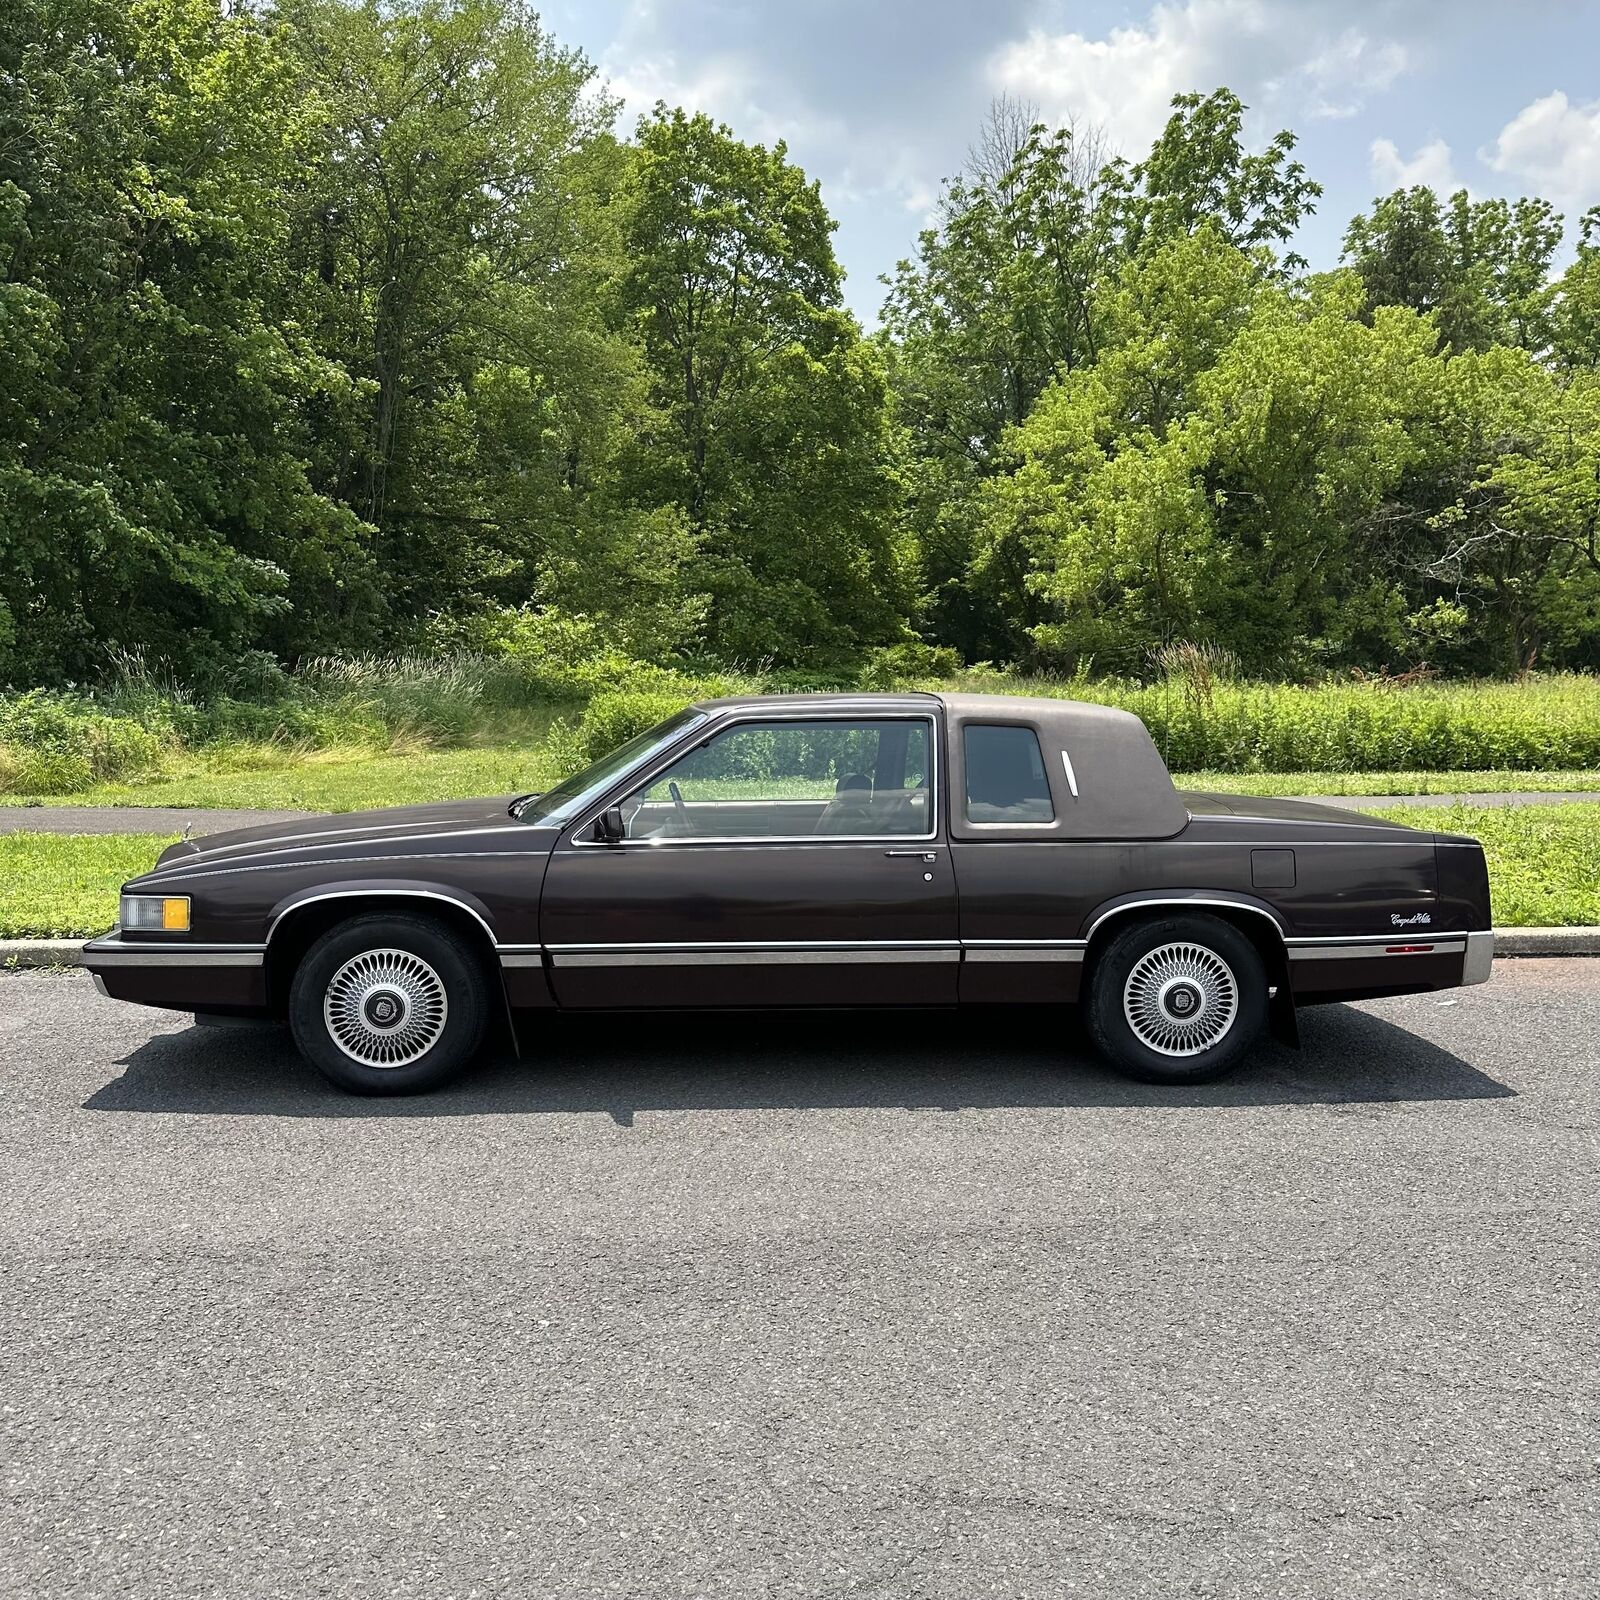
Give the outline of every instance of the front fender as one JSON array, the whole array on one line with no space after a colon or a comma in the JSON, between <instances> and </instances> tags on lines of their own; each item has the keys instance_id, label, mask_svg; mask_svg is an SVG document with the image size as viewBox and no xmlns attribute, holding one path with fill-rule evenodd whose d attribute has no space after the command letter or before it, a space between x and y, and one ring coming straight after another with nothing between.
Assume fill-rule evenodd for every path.
<instances>
[{"instance_id":1,"label":"front fender","mask_svg":"<svg viewBox=\"0 0 1600 1600\"><path fill-rule=\"evenodd\" d=\"M471 916L480 927L492 948L499 944L491 912L477 896L456 886L409 878L372 878L322 884L297 890L285 896L270 909L264 941L270 946L275 931L290 914L314 904L345 899L415 899L421 902L444 902Z\"/></svg>"}]
</instances>

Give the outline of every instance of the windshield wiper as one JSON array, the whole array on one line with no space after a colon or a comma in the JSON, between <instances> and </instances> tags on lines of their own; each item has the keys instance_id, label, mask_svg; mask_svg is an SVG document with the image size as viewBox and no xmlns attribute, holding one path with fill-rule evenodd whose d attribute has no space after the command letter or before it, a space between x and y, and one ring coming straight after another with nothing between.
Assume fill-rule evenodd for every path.
<instances>
[{"instance_id":1,"label":"windshield wiper","mask_svg":"<svg viewBox=\"0 0 1600 1600\"><path fill-rule=\"evenodd\" d=\"M527 806L540 797L542 791L534 791L520 796L513 800L508 808L509 815L520 820L523 812Z\"/></svg>"}]
</instances>

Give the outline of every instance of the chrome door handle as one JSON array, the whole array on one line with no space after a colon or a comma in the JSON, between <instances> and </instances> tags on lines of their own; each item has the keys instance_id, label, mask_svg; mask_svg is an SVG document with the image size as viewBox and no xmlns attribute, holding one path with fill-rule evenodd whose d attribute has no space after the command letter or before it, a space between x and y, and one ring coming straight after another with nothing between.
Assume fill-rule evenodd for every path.
<instances>
[{"instance_id":1,"label":"chrome door handle","mask_svg":"<svg viewBox=\"0 0 1600 1600\"><path fill-rule=\"evenodd\" d=\"M936 862L938 858L938 853L932 850L892 849L885 852L886 857L898 857L919 858L925 862Z\"/></svg>"}]
</instances>

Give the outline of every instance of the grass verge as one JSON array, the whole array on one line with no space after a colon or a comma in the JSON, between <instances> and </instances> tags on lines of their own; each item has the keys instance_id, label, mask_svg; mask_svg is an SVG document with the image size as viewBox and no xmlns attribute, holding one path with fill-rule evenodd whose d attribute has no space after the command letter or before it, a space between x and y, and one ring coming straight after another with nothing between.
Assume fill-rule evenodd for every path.
<instances>
[{"instance_id":1,"label":"grass verge","mask_svg":"<svg viewBox=\"0 0 1600 1600\"><path fill-rule=\"evenodd\" d=\"M1425 813L1426 828L1472 835L1483 841L1489 861L1496 924L1501 927L1600 925L1600 802L1505 808L1451 807ZM93 934L115 921L117 892L123 881L147 869L173 836L0 834L0 937L64 937ZM1394 809L1376 812L1415 826L1424 819L1414 810Z\"/></svg>"},{"instance_id":2,"label":"grass verge","mask_svg":"<svg viewBox=\"0 0 1600 1600\"><path fill-rule=\"evenodd\" d=\"M1240 773L1209 771L1175 775L1174 781L1180 789L1258 796L1486 794L1508 792L1600 792L1600 770L1498 771L1403 771Z\"/></svg>"},{"instance_id":3,"label":"grass verge","mask_svg":"<svg viewBox=\"0 0 1600 1600\"><path fill-rule=\"evenodd\" d=\"M241 770L213 770L198 762L190 769L160 780L100 784L71 794L0 795L0 807L20 805L280 809L339 812L391 805L518 792L546 786L560 776L557 757L540 743L516 744L392 754L348 750L311 753ZM1600 792L1600 771L1595 770L1499 771L1225 773L1210 771L1176 774L1179 788L1250 795L1378 795L1512 792Z\"/></svg>"},{"instance_id":4,"label":"grass verge","mask_svg":"<svg viewBox=\"0 0 1600 1600\"><path fill-rule=\"evenodd\" d=\"M123 881L149 869L159 852L177 835L61 835L20 833L0 836L0 938L45 938L87 936L106 930L116 921L118 892Z\"/></svg>"},{"instance_id":5,"label":"grass verge","mask_svg":"<svg viewBox=\"0 0 1600 1600\"><path fill-rule=\"evenodd\" d=\"M208 771L198 768L185 774L150 782L102 784L66 795L0 796L0 806L15 805L277 809L339 812L394 805L527 791L547 785L555 777L541 748L521 745L382 755L366 753L324 754L313 759L244 771Z\"/></svg>"},{"instance_id":6,"label":"grass verge","mask_svg":"<svg viewBox=\"0 0 1600 1600\"><path fill-rule=\"evenodd\" d=\"M1600 806L1599 802L1493 808L1458 806L1427 810L1424 821L1415 809L1392 808L1372 813L1441 832L1467 834L1483 842L1488 862L1495 925L1502 927L1553 926L1589 926L1600 924Z\"/></svg>"}]
</instances>

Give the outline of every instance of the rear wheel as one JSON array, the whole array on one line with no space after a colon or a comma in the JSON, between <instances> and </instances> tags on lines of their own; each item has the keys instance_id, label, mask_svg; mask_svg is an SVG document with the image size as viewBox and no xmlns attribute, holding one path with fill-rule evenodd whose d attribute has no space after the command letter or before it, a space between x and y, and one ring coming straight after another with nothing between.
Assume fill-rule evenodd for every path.
<instances>
[{"instance_id":1,"label":"rear wheel","mask_svg":"<svg viewBox=\"0 0 1600 1600\"><path fill-rule=\"evenodd\" d=\"M1138 921L1118 932L1095 960L1085 1018L1097 1046L1121 1072L1144 1081L1173 1084L1209 1082L1233 1069L1259 1038L1267 1020L1267 982L1261 958L1249 939L1230 924L1201 913Z\"/></svg>"},{"instance_id":2,"label":"rear wheel","mask_svg":"<svg viewBox=\"0 0 1600 1600\"><path fill-rule=\"evenodd\" d=\"M289 995L289 1021L295 1041L308 1060L329 1080L351 1093L378 1095L410 1094L436 1088L457 1074L481 1047L489 1015L488 983L474 952L456 932L428 918L391 914L358 916L330 930L313 944L295 972Z\"/></svg>"}]
</instances>

